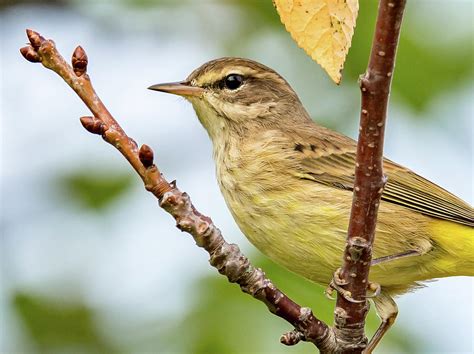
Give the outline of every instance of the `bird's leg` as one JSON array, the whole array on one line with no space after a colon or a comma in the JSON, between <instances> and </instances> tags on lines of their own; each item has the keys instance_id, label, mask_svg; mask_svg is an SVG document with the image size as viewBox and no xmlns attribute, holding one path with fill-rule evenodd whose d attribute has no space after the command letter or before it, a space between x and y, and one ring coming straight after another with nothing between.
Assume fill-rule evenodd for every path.
<instances>
[{"instance_id":1,"label":"bird's leg","mask_svg":"<svg viewBox=\"0 0 474 354\"><path fill-rule=\"evenodd\" d=\"M366 354L371 354L382 338L392 325L393 325L398 314L398 307L392 297L382 291L380 285L375 283L369 283L368 290L372 291L373 295L367 295L367 298L371 298L374 302L376 309L376 311L381 320L381 323L376 332L370 341L363 353ZM371 261L371 266L372 266L403 258L414 256L418 256L423 254L416 250L409 250L404 252L377 258Z\"/></svg>"},{"instance_id":2,"label":"bird's leg","mask_svg":"<svg viewBox=\"0 0 474 354\"><path fill-rule=\"evenodd\" d=\"M332 296L334 290L341 294L346 300L353 302L360 302L352 298L350 292L346 291L340 287L347 284L341 279L340 274L340 268L334 272L333 278L328 286L325 291L325 295L330 299L335 300ZM381 257L372 260L371 265L372 266L384 263L403 258L414 256L419 256L423 254L419 251L415 250L408 250L408 251ZM368 298L373 298L378 296L381 292L381 288L379 284L373 283L369 283L368 289L374 293L365 297ZM363 303L363 300L359 301Z\"/></svg>"},{"instance_id":3,"label":"bird's leg","mask_svg":"<svg viewBox=\"0 0 474 354\"><path fill-rule=\"evenodd\" d=\"M415 250L410 250L396 254L380 257L372 260L371 265L372 266L379 264L384 263L402 258L413 256L418 256L422 254L419 251Z\"/></svg>"},{"instance_id":4,"label":"bird's leg","mask_svg":"<svg viewBox=\"0 0 474 354\"><path fill-rule=\"evenodd\" d=\"M374 303L375 305L376 311L381 320L381 323L376 332L370 341L363 353L366 354L371 354L382 338L389 329L393 324L398 314L398 308L395 302L392 297L384 292L381 292L379 296L373 298Z\"/></svg>"},{"instance_id":5,"label":"bird's leg","mask_svg":"<svg viewBox=\"0 0 474 354\"><path fill-rule=\"evenodd\" d=\"M398 314L398 308L392 297L382 291L380 284L369 282L368 289L371 293L364 298L368 299L369 298L373 300L376 308L376 311L381 320L381 323L376 332L370 341L363 353L366 354L371 354L382 338L392 325L393 325ZM350 292L341 287L346 284L340 276L340 268L335 271L332 279L325 291L326 298L334 299L332 296L334 290L340 294L348 301L356 303L363 302L366 300L355 300ZM380 264L403 258L422 255L421 251L413 250L408 250L408 251L381 257L372 260L371 266Z\"/></svg>"}]
</instances>

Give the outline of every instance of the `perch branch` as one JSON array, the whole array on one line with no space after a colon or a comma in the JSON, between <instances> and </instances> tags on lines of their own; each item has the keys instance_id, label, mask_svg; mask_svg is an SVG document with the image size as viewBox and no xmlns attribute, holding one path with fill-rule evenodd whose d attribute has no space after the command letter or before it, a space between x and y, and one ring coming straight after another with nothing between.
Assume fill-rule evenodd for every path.
<instances>
[{"instance_id":1,"label":"perch branch","mask_svg":"<svg viewBox=\"0 0 474 354\"><path fill-rule=\"evenodd\" d=\"M368 67L364 75L360 77L361 100L360 124L357 151L353 199L347 240L343 260L343 266L335 275L335 281L341 289L338 293L335 315L335 330L338 340L347 343L345 352L359 353L366 346L367 340L364 332L365 318L369 308L366 298L366 294L374 240L379 203L386 181L383 171L383 147L387 108L401 24L406 0L380 0L376 25Z\"/></svg>"},{"instance_id":2,"label":"perch branch","mask_svg":"<svg viewBox=\"0 0 474 354\"><path fill-rule=\"evenodd\" d=\"M332 329L315 317L310 309L298 305L283 293L267 278L262 270L251 265L247 257L242 254L237 245L227 243L210 218L199 213L193 205L188 195L177 188L175 183L166 181L153 161L153 149L143 144L139 150L135 141L128 136L112 116L95 92L87 72L88 60L85 51L78 46L72 55L72 68L58 52L53 41L45 39L35 31L27 30L30 45L20 49L21 54L30 62L39 62L59 75L78 95L93 114L93 117L81 117L81 122L85 129L92 133L101 135L105 141L114 146L128 161L144 182L145 188L157 198L161 207L174 217L179 229L192 235L197 245L205 249L210 254L210 263L231 282L239 284L242 291L263 302L271 312L287 321L296 329L281 336L281 342L291 346L302 340L313 343L323 352L332 352L336 343Z\"/></svg>"}]
</instances>

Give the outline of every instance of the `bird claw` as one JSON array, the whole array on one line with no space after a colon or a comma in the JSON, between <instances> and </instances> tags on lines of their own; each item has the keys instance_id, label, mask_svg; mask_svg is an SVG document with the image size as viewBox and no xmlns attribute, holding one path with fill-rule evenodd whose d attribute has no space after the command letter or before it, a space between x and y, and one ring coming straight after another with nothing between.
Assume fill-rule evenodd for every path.
<instances>
[{"instance_id":1,"label":"bird claw","mask_svg":"<svg viewBox=\"0 0 474 354\"><path fill-rule=\"evenodd\" d=\"M368 294L364 297L367 298L374 298L378 297L381 293L381 285L377 283L371 282L369 282L368 288L367 290L373 293L372 294Z\"/></svg>"},{"instance_id":2,"label":"bird claw","mask_svg":"<svg viewBox=\"0 0 474 354\"><path fill-rule=\"evenodd\" d=\"M347 284L347 282L343 280L340 276L340 274L341 268L338 268L334 273L333 278L329 284L325 291L325 296L330 299L333 300L335 299L332 295L335 289L340 295L344 297L344 299L352 303L361 303L365 302L365 298L364 300L357 300L353 298L351 292L346 290L342 288L342 286Z\"/></svg>"},{"instance_id":3,"label":"bird claw","mask_svg":"<svg viewBox=\"0 0 474 354\"><path fill-rule=\"evenodd\" d=\"M332 285L332 280L331 282L326 288L324 292L325 297L329 299L330 300L336 300L336 298L331 295L334 293L334 289Z\"/></svg>"},{"instance_id":4,"label":"bird claw","mask_svg":"<svg viewBox=\"0 0 474 354\"><path fill-rule=\"evenodd\" d=\"M339 268L334 272L332 281L337 285L339 286L343 286L348 284L348 282L342 279L341 276L341 268Z\"/></svg>"}]
</instances>

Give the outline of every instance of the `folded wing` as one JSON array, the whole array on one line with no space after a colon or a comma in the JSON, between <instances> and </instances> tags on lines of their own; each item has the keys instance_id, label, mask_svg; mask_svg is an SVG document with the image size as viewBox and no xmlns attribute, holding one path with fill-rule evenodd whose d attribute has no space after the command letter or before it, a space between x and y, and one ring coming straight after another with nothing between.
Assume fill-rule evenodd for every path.
<instances>
[{"instance_id":1,"label":"folded wing","mask_svg":"<svg viewBox=\"0 0 474 354\"><path fill-rule=\"evenodd\" d=\"M400 205L426 215L474 227L474 212L471 206L447 191L410 170L384 158L384 171L388 179L383 195L382 200ZM301 161L300 171L298 173L299 177L337 188L344 189L352 191L354 182L355 152L329 148L324 150L324 154L308 152Z\"/></svg>"}]
</instances>

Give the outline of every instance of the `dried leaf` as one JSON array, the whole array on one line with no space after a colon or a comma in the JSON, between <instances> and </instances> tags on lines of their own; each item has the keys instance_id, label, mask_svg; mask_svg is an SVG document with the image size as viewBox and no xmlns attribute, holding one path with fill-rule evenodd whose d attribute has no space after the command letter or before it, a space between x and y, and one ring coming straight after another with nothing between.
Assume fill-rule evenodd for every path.
<instances>
[{"instance_id":1,"label":"dried leaf","mask_svg":"<svg viewBox=\"0 0 474 354\"><path fill-rule=\"evenodd\" d=\"M308 55L322 66L333 80L339 85L342 75L342 71L346 56L350 47L356 21L358 10L358 0L273 0L282 22L285 26L287 30L300 47L304 49Z\"/></svg>"}]
</instances>

